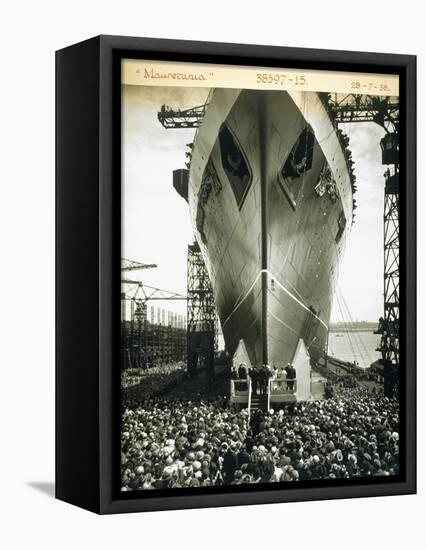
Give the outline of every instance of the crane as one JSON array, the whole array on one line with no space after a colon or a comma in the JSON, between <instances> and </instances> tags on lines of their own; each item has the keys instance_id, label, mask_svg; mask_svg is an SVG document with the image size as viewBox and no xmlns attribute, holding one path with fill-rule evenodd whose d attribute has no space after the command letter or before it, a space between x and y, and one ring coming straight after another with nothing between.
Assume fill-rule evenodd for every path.
<instances>
[{"instance_id":1,"label":"crane","mask_svg":"<svg viewBox=\"0 0 426 550\"><path fill-rule=\"evenodd\" d=\"M203 104L192 108L180 110L163 104L157 116L159 121L165 129L170 129L183 128L187 129L199 127L204 117L207 104Z\"/></svg>"},{"instance_id":2,"label":"crane","mask_svg":"<svg viewBox=\"0 0 426 550\"><path fill-rule=\"evenodd\" d=\"M151 336L149 340L147 335L148 327L147 302L153 300L187 300L186 296L182 295L178 293L146 285L142 281L130 279L123 277L121 281L123 289L121 295L121 318L122 334L121 338L122 346L122 364L127 364L131 366L139 366L143 365L147 366L149 362L153 360L154 332L150 332ZM179 323L177 315L173 314L169 321L173 327L183 330L183 326L176 323ZM182 349L186 348L185 344L186 340L179 336L180 348L182 354ZM161 349L164 353L164 343L162 339ZM153 324L153 317L150 322ZM130 318L127 317L130 312ZM164 316L162 324L164 325ZM183 319L179 321L182 323Z\"/></svg>"},{"instance_id":3,"label":"crane","mask_svg":"<svg viewBox=\"0 0 426 550\"><path fill-rule=\"evenodd\" d=\"M126 297L123 299L148 301L149 300L187 300L187 297L181 294L175 292L162 289L146 285L142 281L138 281L126 279L122 279L122 284L129 285L133 287L133 292L130 297L130 292L126 293Z\"/></svg>"},{"instance_id":4,"label":"crane","mask_svg":"<svg viewBox=\"0 0 426 550\"><path fill-rule=\"evenodd\" d=\"M140 262L126 259L122 258L121 261L122 262L121 269L122 272L128 271L132 271L146 269L158 268L157 264L147 264Z\"/></svg>"},{"instance_id":5,"label":"crane","mask_svg":"<svg viewBox=\"0 0 426 550\"><path fill-rule=\"evenodd\" d=\"M381 341L378 349L382 354L385 383L385 394L390 396L398 391L399 369L399 193L399 101L398 97L351 94L333 94L321 93L320 97L327 110L337 126L342 123L361 122L374 122L384 129L386 133L380 143L382 151L382 164L387 166L385 173L384 210L384 316L379 319L379 325L376 333L381 335Z\"/></svg>"},{"instance_id":6,"label":"crane","mask_svg":"<svg viewBox=\"0 0 426 550\"><path fill-rule=\"evenodd\" d=\"M391 131L397 129L399 121L399 98L391 96L377 96L371 95L328 93L330 94L319 94L323 101L326 100L326 105L331 111L336 124L342 123L359 122L375 122L387 131Z\"/></svg>"}]
</instances>

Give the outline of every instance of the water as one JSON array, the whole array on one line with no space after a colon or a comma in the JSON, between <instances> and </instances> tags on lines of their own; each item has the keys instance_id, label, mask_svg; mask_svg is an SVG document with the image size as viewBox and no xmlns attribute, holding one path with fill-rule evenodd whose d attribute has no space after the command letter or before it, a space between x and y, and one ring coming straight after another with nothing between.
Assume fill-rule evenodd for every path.
<instances>
[{"instance_id":1,"label":"water","mask_svg":"<svg viewBox=\"0 0 426 550\"><path fill-rule=\"evenodd\" d=\"M356 331L352 332L329 332L328 354L344 361L352 362L357 361L360 367L364 368L369 367L371 363L382 357L381 353L374 350L378 347L380 336L374 334L370 331Z\"/></svg>"}]
</instances>

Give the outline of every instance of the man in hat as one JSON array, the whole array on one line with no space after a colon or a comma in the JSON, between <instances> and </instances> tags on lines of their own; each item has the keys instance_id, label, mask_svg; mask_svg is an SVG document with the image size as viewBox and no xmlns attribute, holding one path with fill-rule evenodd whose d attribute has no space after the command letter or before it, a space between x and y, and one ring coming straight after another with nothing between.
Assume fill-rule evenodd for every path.
<instances>
[{"instance_id":1,"label":"man in hat","mask_svg":"<svg viewBox=\"0 0 426 550\"><path fill-rule=\"evenodd\" d=\"M289 382L290 377L289 372L290 374L291 366L289 362L284 369L285 370L287 385L287 390L291 389L290 388L290 380Z\"/></svg>"},{"instance_id":2,"label":"man in hat","mask_svg":"<svg viewBox=\"0 0 426 550\"><path fill-rule=\"evenodd\" d=\"M233 481L234 477L234 473L238 467L238 460L236 451L236 447L233 442L228 448L224 454L223 459L223 463L222 470L224 474L224 484L229 484Z\"/></svg>"},{"instance_id":3,"label":"man in hat","mask_svg":"<svg viewBox=\"0 0 426 550\"><path fill-rule=\"evenodd\" d=\"M256 368L252 367L249 372L250 377L251 379L253 396L257 394L258 383L259 381L258 372Z\"/></svg>"},{"instance_id":4,"label":"man in hat","mask_svg":"<svg viewBox=\"0 0 426 550\"><path fill-rule=\"evenodd\" d=\"M260 388L261 394L266 394L269 380L269 378L271 374L267 365L262 365L259 374Z\"/></svg>"},{"instance_id":5,"label":"man in hat","mask_svg":"<svg viewBox=\"0 0 426 550\"><path fill-rule=\"evenodd\" d=\"M247 376L246 366L245 363L240 363L238 370L238 375L240 380L245 380Z\"/></svg>"},{"instance_id":6,"label":"man in hat","mask_svg":"<svg viewBox=\"0 0 426 550\"><path fill-rule=\"evenodd\" d=\"M291 364L289 365L289 369L287 373L288 385L288 389L291 391L295 390L294 389L294 381L296 378L296 371L295 367Z\"/></svg>"}]
</instances>

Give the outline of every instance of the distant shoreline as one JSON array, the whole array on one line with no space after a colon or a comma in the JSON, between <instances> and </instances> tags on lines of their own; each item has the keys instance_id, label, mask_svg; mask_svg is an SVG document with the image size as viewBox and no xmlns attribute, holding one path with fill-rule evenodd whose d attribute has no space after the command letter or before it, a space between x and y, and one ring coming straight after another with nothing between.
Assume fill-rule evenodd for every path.
<instances>
[{"instance_id":1,"label":"distant shoreline","mask_svg":"<svg viewBox=\"0 0 426 550\"><path fill-rule=\"evenodd\" d=\"M360 331L367 332L373 332L377 330L379 323L377 322L371 322L361 321L359 322L355 322L344 324L346 323L331 323L329 326L329 332L356 332Z\"/></svg>"},{"instance_id":2,"label":"distant shoreline","mask_svg":"<svg viewBox=\"0 0 426 550\"><path fill-rule=\"evenodd\" d=\"M335 333L333 334L339 333L358 332L363 332L374 333L377 328L378 327L374 327L372 328L345 328L347 329L340 328L342 329L336 328L331 328L329 329L329 333Z\"/></svg>"}]
</instances>

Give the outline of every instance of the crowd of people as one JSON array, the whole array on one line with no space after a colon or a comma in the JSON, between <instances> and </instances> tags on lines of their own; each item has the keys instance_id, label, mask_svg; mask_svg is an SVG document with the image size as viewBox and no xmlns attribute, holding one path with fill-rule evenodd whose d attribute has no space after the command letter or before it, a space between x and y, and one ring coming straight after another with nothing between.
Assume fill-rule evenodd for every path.
<instances>
[{"instance_id":1,"label":"crowd of people","mask_svg":"<svg viewBox=\"0 0 426 550\"><path fill-rule=\"evenodd\" d=\"M121 381L121 386L123 393L127 399L134 397L141 399L146 399L165 392L171 387L175 386L181 379L185 377L187 373L185 363L181 361L170 363L165 365L152 367L148 369L136 368L126 369L122 372Z\"/></svg>"},{"instance_id":2,"label":"crowd of people","mask_svg":"<svg viewBox=\"0 0 426 550\"><path fill-rule=\"evenodd\" d=\"M254 411L250 418L246 409L233 410L225 398L210 400L199 398L195 400L152 398L137 402L128 402L122 407L122 491L278 482L292 482L330 478L346 478L372 476L392 476L398 473L399 462L398 401L374 394L363 388L350 389L342 388L328 400L293 403L279 410L266 412Z\"/></svg>"}]
</instances>

